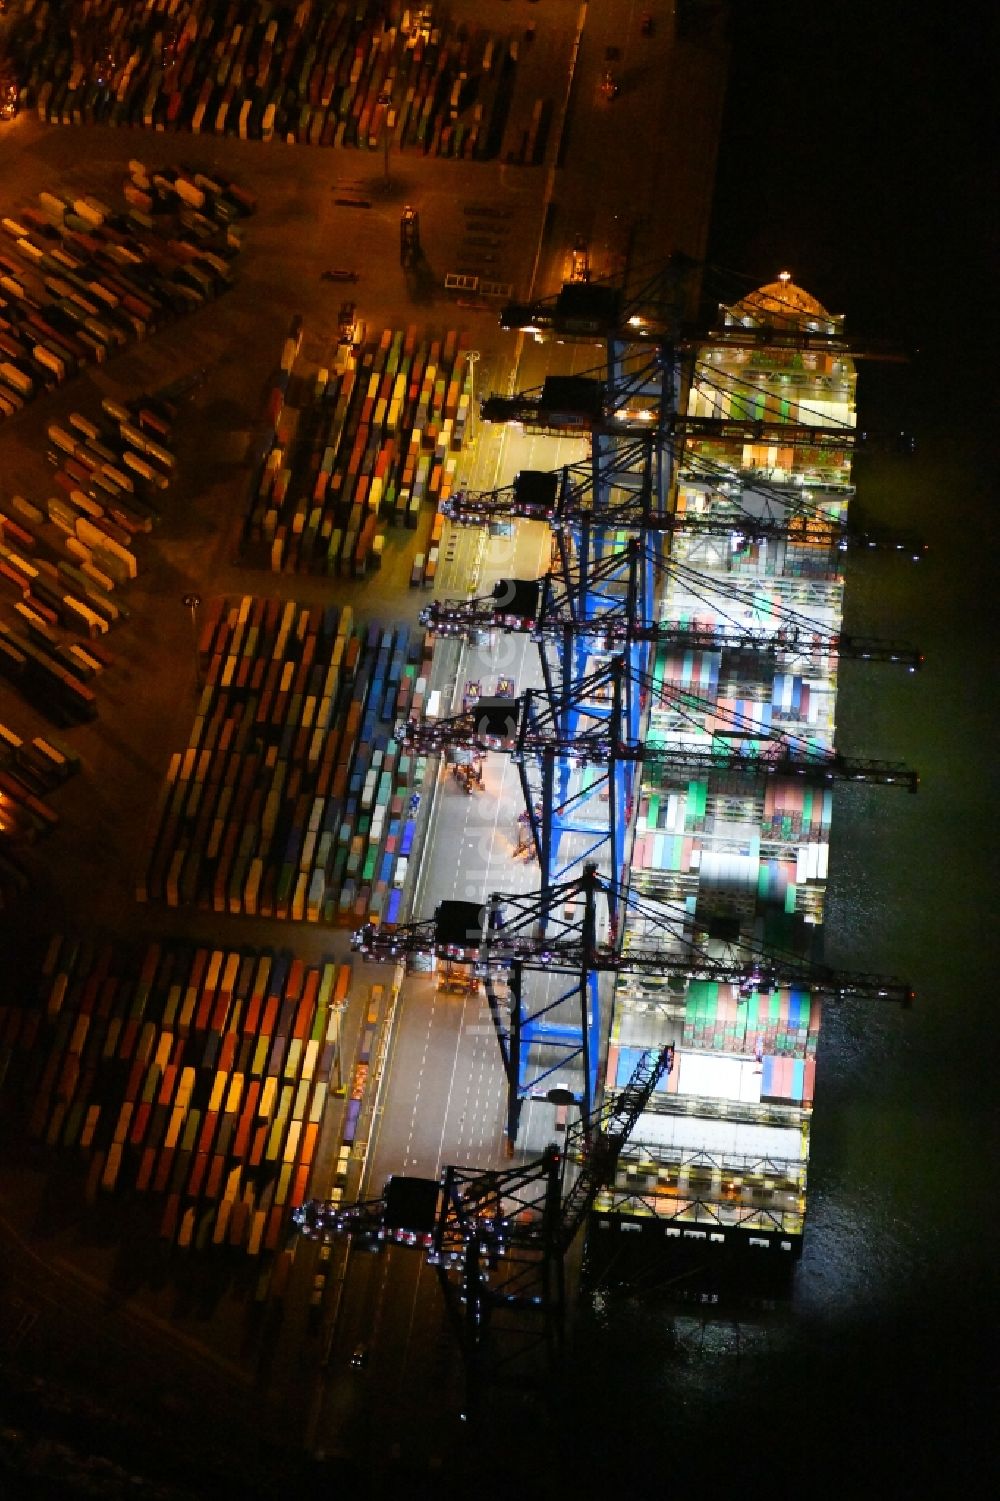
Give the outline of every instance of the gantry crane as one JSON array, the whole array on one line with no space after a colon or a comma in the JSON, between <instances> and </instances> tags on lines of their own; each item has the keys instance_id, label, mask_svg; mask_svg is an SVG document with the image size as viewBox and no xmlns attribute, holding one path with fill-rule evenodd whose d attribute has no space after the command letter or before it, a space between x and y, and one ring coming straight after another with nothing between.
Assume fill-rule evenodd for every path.
<instances>
[{"instance_id":1,"label":"gantry crane","mask_svg":"<svg viewBox=\"0 0 1000 1501\"><path fill-rule=\"evenodd\" d=\"M536 837L536 849L545 848L542 882L554 880L561 844L573 840L575 847L564 868L579 867L600 849L612 873L623 868L629 809L634 803L636 764L623 760L616 763L613 793L607 801L589 796L586 788L569 787L575 772L565 757L542 789L542 820L552 836L543 843ZM554 390L570 411L581 392L585 401L603 391L613 391L624 412L627 401L641 401L644 410L655 413L655 426L661 433L683 403L683 371L667 340L651 344L628 320L623 328L607 331L604 384L554 376ZM633 484L630 452L635 443L626 420L615 426L602 422L599 403L579 420L586 424L591 450L589 479L601 501L590 515L581 513L570 522L561 544L565 559L572 555L577 569L576 610L580 620L591 620L601 611L597 593L591 586L593 572L604 556L609 525L603 506L620 474L623 483ZM635 556L643 599L652 607L655 583L664 553L668 501L674 487L673 456L668 446L660 445L645 473L654 480L646 488L644 514L654 525L639 527L639 548ZM543 664L550 709L568 733L576 715L571 703L589 669L586 639L567 635L552 642L551 659ZM654 308L664 331L677 325L691 263L679 262L667 268L654 287L646 288L644 303ZM627 684L638 681L649 668L654 643L633 632L620 641L618 649L628 660ZM616 705L624 720L622 732L630 744L640 740L642 708L640 697L628 688ZM537 828L535 806L530 803L527 813Z\"/></svg>"},{"instance_id":2,"label":"gantry crane","mask_svg":"<svg viewBox=\"0 0 1000 1501\"><path fill-rule=\"evenodd\" d=\"M574 1092L584 1119L591 1119L597 1094L600 1054L604 1044L602 975L630 972L719 981L736 985L742 998L786 986L837 999L850 997L886 1000L909 1006L913 994L905 983L870 974L841 974L804 955L767 951L758 940L730 933L728 925L699 920L684 904L636 894L623 880L602 875L595 863L588 863L579 877L524 894L493 894L483 903L452 901L440 903L434 918L389 929L367 924L353 936L354 949L368 959L398 961L416 953L430 953L454 963L472 964L484 985L508 1084L507 1137L514 1145L524 1100L544 1094L550 1080L572 1070L579 1083Z\"/></svg>"},{"instance_id":3,"label":"gantry crane","mask_svg":"<svg viewBox=\"0 0 1000 1501\"><path fill-rule=\"evenodd\" d=\"M915 672L923 662L923 655L911 645L830 630L779 600L770 602L763 613L750 584L737 580L725 587L724 601L748 614L764 615L769 624L741 625L735 621L721 625L656 619L652 603L644 598L645 573L637 540L595 562L585 582L571 566L568 580L558 568L536 579L499 579L488 597L434 600L420 612L420 623L438 636L459 636L473 642L492 631L525 633L538 643L584 637L611 652L633 638L678 650L751 653L766 658L785 656L802 661L854 660L895 664ZM718 613L719 581L668 558L656 557L656 575L678 579ZM584 614L579 601L584 588L591 594L591 610Z\"/></svg>"},{"instance_id":4,"label":"gantry crane","mask_svg":"<svg viewBox=\"0 0 1000 1501\"><path fill-rule=\"evenodd\" d=\"M509 754L517 767L543 886L563 878L573 866L601 854L613 872L623 871L635 767L641 765L658 773L666 781L708 776L803 781L819 787L843 780L918 790L918 774L900 763L851 757L818 748L803 735L763 725L766 697L759 697L761 719L726 707L689 689L656 682L648 673L632 667L628 658L618 654L558 692L530 689L515 698L480 698L473 708L449 717L402 721L395 727L398 739L423 755L454 749ZM653 701L667 708L694 743L684 746L659 744L638 728L644 709ZM568 835L581 836L584 845L567 854L564 845Z\"/></svg>"},{"instance_id":5,"label":"gantry crane","mask_svg":"<svg viewBox=\"0 0 1000 1501\"><path fill-rule=\"evenodd\" d=\"M673 1060L674 1048L668 1044L641 1054L624 1089L610 1097L592 1117L581 1117L569 1126L561 1146L551 1142L542 1153L519 1165L487 1170L448 1165L432 1193L429 1180L390 1179L380 1197L347 1205L319 1200L307 1201L292 1213L299 1232L319 1241L347 1234L371 1243L389 1238L426 1249L436 1269L465 1354L470 1400L475 1400L486 1378L541 1345L551 1357L562 1343L565 1311L565 1260L599 1191L611 1184L622 1148ZM433 1212L410 1224L397 1206L408 1202L416 1207L433 1205Z\"/></svg>"},{"instance_id":6,"label":"gantry crane","mask_svg":"<svg viewBox=\"0 0 1000 1501\"><path fill-rule=\"evenodd\" d=\"M667 776L786 776L828 782L845 777L917 788L916 775L892 763L850 761L806 735L769 727L767 710L779 655L807 643L812 658L851 652L852 640L822 630L788 604L769 609L770 628L746 629L740 619L702 636L656 620L656 584L673 572L694 595L729 596L742 615L754 615L756 597L740 580L706 576L666 551L667 537L704 521L704 535L728 537L733 546L773 543L765 575L778 599L795 597L804 573L819 602L833 603L841 586L839 559L846 538L844 486L778 488L710 461L688 461L711 498L706 511L678 516L677 495L686 438L714 434L759 443L776 427L784 443L851 447L855 432L850 424L768 422L766 418L685 417L681 411L693 343L680 335L679 307L686 266L650 282L631 302L607 287L563 288L554 325L564 335L606 339L607 361L598 374L549 377L540 391L484 403L483 416L588 437L590 457L557 473L522 472L505 492L451 501L452 517L480 521L506 513L539 517L551 524L560 567L545 581L507 580L491 604L513 630L530 621L539 644L544 686L517 701L480 701L472 712L430 724L399 726L402 736L422 749L498 749L514 756L544 890L598 858L613 879L625 871L640 764L654 765ZM748 685L737 711L688 690L654 684L653 652L674 644L722 655L729 679ZM677 722L671 745L655 744L646 731L654 700ZM858 641L857 654L917 663L919 653ZM583 1021L562 1024L563 1039L578 1052L589 1049ZM473 607L464 604L450 617L464 632ZM509 326L532 327L507 311Z\"/></svg>"},{"instance_id":7,"label":"gantry crane","mask_svg":"<svg viewBox=\"0 0 1000 1501\"><path fill-rule=\"evenodd\" d=\"M610 500L620 509L621 496L612 497L616 484L630 494L634 525L638 497L644 528L783 538L835 545L882 548L920 558L926 548L918 539L844 520L845 487L783 485L758 475L749 476L684 447L688 439L722 437L752 444L767 442L849 451L859 439L853 426L816 422L794 423L762 417L689 416L682 412L679 396L694 374L694 354L705 347L754 350L760 348L883 360L901 357L881 345L861 345L835 332L764 325L695 332L681 317L693 262L677 255L630 291L604 283L565 285L556 297L503 308L500 326L540 336L607 340L607 360L601 368L569 377L552 376L536 389L510 397L492 396L481 407L484 420L517 421L534 430L592 437L591 461L564 471L557 501L558 475L531 474L512 498L514 514L545 516L559 526ZM496 497L458 494L449 507L453 519L473 522L502 514L509 496L495 491ZM680 512L669 502L671 477L678 474L705 487L708 509ZM703 361L696 366L700 382L712 386L714 373Z\"/></svg>"},{"instance_id":8,"label":"gantry crane","mask_svg":"<svg viewBox=\"0 0 1000 1501\"><path fill-rule=\"evenodd\" d=\"M567 766L607 758L607 776L587 781L587 799L609 797L608 837L620 869L625 830L615 811L627 801L627 789L614 790L617 762L640 759L666 776L735 774L812 780L817 783L851 779L916 788L916 775L886 761L862 761L819 750L801 736L769 730L761 742L761 727L684 688L655 689L647 674L629 666L625 651L631 642L649 642L659 649L724 653L722 676L731 683L748 677L764 687L779 666L827 661L840 656L901 664L914 671L923 659L914 648L831 632L790 607L769 605L771 629L733 623L723 627L656 621L638 541L634 539L593 566L585 582L571 566L566 580L556 570L539 580L499 580L489 598L433 602L421 612L421 622L435 632L475 639L491 629L526 632L538 645L545 691L532 690L517 702L486 700L459 716L400 727L404 740L424 753L457 748L473 751L505 750L515 756L543 881L566 874L557 864L562 824L571 808L579 816L581 799L568 800ZM621 729L632 735L633 706L655 691L657 703L671 702L708 744L672 751L643 737L626 745ZM690 593L718 609L716 581L657 555L653 572L681 577ZM729 608L751 614L757 602L752 586L736 584L728 592ZM562 665L576 655L575 681L567 690L560 680ZM614 654L617 664L587 669L589 653ZM556 795L555 771L561 759L564 783ZM528 786L533 774L541 779L539 788Z\"/></svg>"},{"instance_id":9,"label":"gantry crane","mask_svg":"<svg viewBox=\"0 0 1000 1501\"><path fill-rule=\"evenodd\" d=\"M859 527L843 513L852 490L846 486L780 484L764 477L742 475L700 456L682 458L686 484L701 494L703 506L679 511L653 501L663 486L663 458L665 449L680 463L680 445L647 429L623 438L610 456L567 465L556 471L523 470L510 485L486 492L455 491L443 510L456 525L505 525L511 518L546 521L557 535L598 515L605 526L646 533L727 538L741 549L765 542L812 549L817 558L855 549L882 550L919 561L926 550L924 542L909 534L870 526Z\"/></svg>"},{"instance_id":10,"label":"gantry crane","mask_svg":"<svg viewBox=\"0 0 1000 1501\"><path fill-rule=\"evenodd\" d=\"M437 754L452 746L476 751L508 753L518 761L528 757L564 756L595 767L617 758L649 765L666 777L717 774L767 779L786 777L821 786L845 780L917 791L920 776L900 762L850 757L813 748L804 739L783 731L763 732L760 725L739 712L726 710L688 690L659 687L656 691L694 730L708 712L718 717L723 726L705 747L684 748L615 737L617 717L607 707L626 679L623 659L617 657L593 673L580 685L577 706L580 722L570 732L560 732L549 709L546 694L530 689L514 698L480 698L474 708L445 718L398 721L396 737L421 754Z\"/></svg>"},{"instance_id":11,"label":"gantry crane","mask_svg":"<svg viewBox=\"0 0 1000 1501\"><path fill-rule=\"evenodd\" d=\"M668 1038L642 1052L623 1090L609 1089L598 1109L593 1085L601 1042L600 990L603 977L632 972L673 976L683 981L710 979L735 985L741 1005L786 986L834 999L870 999L910 1006L913 991L902 981L871 974L838 972L796 954L781 954L716 932L678 905L636 896L589 865L578 879L526 895L492 893L484 903L444 901L431 919L388 930L369 923L353 936L353 949L369 959L394 961L427 954L472 967L484 983L508 1081L508 1139L513 1142L525 1098L562 1102L569 1094L550 1080L574 1064L582 1086L572 1093L581 1111L560 1147L550 1143L539 1156L498 1169L447 1166L437 1186L430 1180L389 1179L383 1196L349 1205L309 1200L292 1216L301 1233L323 1239L343 1233L425 1247L438 1269L475 1383L490 1362L508 1361L541 1343L551 1350L560 1343L565 1305L564 1260L601 1190L612 1184L621 1152L674 1060L674 1042ZM525 1055L531 1046L543 1046L558 1059L531 1081L524 1076ZM568 1030L558 1014L570 1006L581 1010L581 1024ZM400 1202L423 1205L419 1221L411 1222L398 1212ZM567 1030L580 1034L582 1046L574 1051Z\"/></svg>"}]
</instances>

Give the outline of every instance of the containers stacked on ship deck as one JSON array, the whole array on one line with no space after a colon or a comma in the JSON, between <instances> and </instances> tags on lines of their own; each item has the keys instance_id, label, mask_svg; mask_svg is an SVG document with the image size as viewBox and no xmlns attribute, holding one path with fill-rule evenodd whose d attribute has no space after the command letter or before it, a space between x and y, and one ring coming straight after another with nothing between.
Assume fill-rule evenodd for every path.
<instances>
[{"instance_id":1,"label":"containers stacked on ship deck","mask_svg":"<svg viewBox=\"0 0 1000 1501\"><path fill-rule=\"evenodd\" d=\"M252 201L235 186L165 168L149 175L140 163L133 163L122 210L96 198L46 191L39 194L38 205L1 220L6 240L0 253L0 416L13 414L40 393L58 386L90 363L99 362L175 317L198 308L232 284L232 262L240 245L231 219L252 210Z\"/></svg>"},{"instance_id":2,"label":"containers stacked on ship deck","mask_svg":"<svg viewBox=\"0 0 1000 1501\"><path fill-rule=\"evenodd\" d=\"M639 1050L669 1042L675 1046L674 1068L637 1124L612 1185L598 1196L595 1213L599 1230L646 1223L702 1259L711 1247L776 1250L775 1263L787 1261L801 1249L820 1004L809 992L783 988L742 991L727 983L622 975L617 982L606 1088L623 1088ZM680 530L671 539L672 568L657 607L663 622L729 628L736 618L776 645L768 652L658 650L654 656L647 739L667 749L766 754L777 736L789 736L796 751L833 749L837 679L834 655L797 656L781 642L784 612L794 611L799 638L826 640L842 627L843 578L828 521L844 519L850 495L850 450L841 445L761 443L720 433L688 445L678 483L679 509L727 517L735 502L706 476L721 464L728 476L741 472L748 496L781 507L780 486L790 487L806 519L781 538L756 543ZM713 956L724 960L731 942L752 940L778 950L808 953L823 913L833 797L831 791L795 781L720 774L690 778L646 770L639 793L630 876L634 889L678 904ZM853 429L855 374L851 360L772 349L763 342L748 350L711 344L699 352L687 407L690 416L755 418ZM723 310L727 327L769 324L839 333L839 322L786 280Z\"/></svg>"},{"instance_id":3,"label":"containers stacked on ship deck","mask_svg":"<svg viewBox=\"0 0 1000 1501\"><path fill-rule=\"evenodd\" d=\"M428 154L482 159L496 152L514 81L517 43L445 18L425 21L419 7L386 18L369 15L370 7L304 5L277 10L265 0L223 9L198 0L164 29L164 9L132 1L113 5L105 0L85 6L71 35L62 25L55 0L37 0L21 7L10 23L10 58L15 62L22 100L51 124L122 124L260 139L379 149L387 130L396 148L413 148ZM538 99L531 120L541 122L550 104Z\"/></svg>"},{"instance_id":4,"label":"containers stacked on ship deck","mask_svg":"<svg viewBox=\"0 0 1000 1501\"><path fill-rule=\"evenodd\" d=\"M424 631L403 627L354 629L351 609L312 608L244 596L239 602L211 601L198 648L206 676L187 748L172 755L155 812L151 852L138 898L293 920L352 922L367 916L396 921L415 827L408 798L424 777L425 761L403 749L393 737L396 720L422 705L431 664Z\"/></svg>"},{"instance_id":5,"label":"containers stacked on ship deck","mask_svg":"<svg viewBox=\"0 0 1000 1501\"><path fill-rule=\"evenodd\" d=\"M332 1078L340 1073L340 1018L350 992L350 966L327 962L308 964L285 953L150 943L138 960L115 952L111 946L52 938L43 963L41 1005L0 1004L0 1062L15 1060L6 1087L21 1089L31 1134L51 1146L77 1149L87 1161L87 1194L91 1200L112 1191L134 1192L160 1201L158 1233L182 1247L226 1244L256 1254L281 1247L291 1210L309 1197L318 1140Z\"/></svg>"},{"instance_id":6,"label":"containers stacked on ship deck","mask_svg":"<svg viewBox=\"0 0 1000 1501\"><path fill-rule=\"evenodd\" d=\"M463 338L452 329L443 338L418 338L415 325L405 331L385 329L377 340L364 341L338 368L296 373L302 343L301 319L295 319L290 327L268 399L258 446L258 461L244 533L245 550L277 571L316 571L360 578L380 562L385 525L403 523L414 529L425 505L441 505L451 493L468 418L471 369L462 358Z\"/></svg>"}]
</instances>

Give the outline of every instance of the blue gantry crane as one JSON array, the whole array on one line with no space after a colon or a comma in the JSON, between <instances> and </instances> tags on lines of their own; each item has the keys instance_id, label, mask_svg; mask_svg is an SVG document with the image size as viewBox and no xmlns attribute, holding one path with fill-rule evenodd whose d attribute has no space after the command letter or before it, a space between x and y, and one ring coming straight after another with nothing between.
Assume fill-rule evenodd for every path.
<instances>
[{"instance_id":1,"label":"blue gantry crane","mask_svg":"<svg viewBox=\"0 0 1000 1501\"><path fill-rule=\"evenodd\" d=\"M550 1013L568 998L584 1002L589 1024L578 1023L575 1032L579 1071L587 1081L603 1043L596 1026L600 989L606 977L624 973L658 974L733 984L743 1000L787 985L835 1000L855 998L911 1005L912 991L905 982L873 974L838 972L806 955L771 949L747 936L720 929L689 911L684 903L638 893L622 877L604 874L590 861L578 876L528 893L492 893L483 903L453 900L440 903L433 917L389 929L370 923L354 933L353 948L366 959L385 962L405 961L415 954L433 954L452 963L470 965L484 986L509 1083L507 1133L511 1143L516 1138L523 1102L524 1053L539 1040ZM579 1112L584 1123L600 1115L585 1084ZM546 1098L542 1075L536 1079L536 1094Z\"/></svg>"},{"instance_id":2,"label":"blue gantry crane","mask_svg":"<svg viewBox=\"0 0 1000 1501\"><path fill-rule=\"evenodd\" d=\"M590 456L557 472L523 471L502 491L452 497L448 513L458 522L481 524L520 516L548 521L554 537L555 566L543 580L502 579L489 599L430 605L423 622L441 633L471 636L494 628L530 631L538 643L543 685L515 699L485 700L451 719L399 726L404 739L423 750L506 751L517 763L542 892L555 890L593 863L615 880L625 872L641 765L653 762L665 773L802 777L819 783L848 778L916 788L916 774L893 763L850 760L787 728L764 728L766 715L724 709L713 696L654 681L654 656L665 648L714 654L732 683L754 683L746 698L767 698L780 664L844 656L918 666L920 655L908 646L845 636L780 596L786 573L822 604L836 595L842 550L858 538L848 530L842 486L773 486L685 449L686 440L716 433L762 442L777 425L783 444L851 446L851 426L684 416L696 339L684 333L681 316L690 264L670 264L628 297L612 286L570 283L550 302L505 309L501 323L537 334L606 341L606 359L600 370L580 376L551 376L538 391L484 401L483 418L589 437ZM509 1083L508 1134L513 1142L522 1100L543 1088L565 1066L582 1063L580 1107L589 1114L598 1095L598 1057L605 1000L592 978L527 1008L517 999L517 1047L503 1052ZM708 606L711 625L658 620L657 601L668 579ZM645 722L654 697L693 732L685 749L650 743ZM776 600L765 610L737 569L741 550L764 547ZM721 548L725 566L704 573L670 545L677 536L696 537ZM700 505L677 512L680 465L702 494ZM796 344L830 348L828 336L804 332ZM615 881L607 890L611 921L619 921ZM555 908L543 902L537 918L543 932Z\"/></svg>"}]
</instances>

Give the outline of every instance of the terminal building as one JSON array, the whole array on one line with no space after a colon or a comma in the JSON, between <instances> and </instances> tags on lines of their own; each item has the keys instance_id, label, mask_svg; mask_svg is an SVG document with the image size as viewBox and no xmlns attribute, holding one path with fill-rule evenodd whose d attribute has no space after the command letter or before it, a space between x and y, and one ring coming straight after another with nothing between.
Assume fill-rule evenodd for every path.
<instances>
[{"instance_id":1,"label":"terminal building","mask_svg":"<svg viewBox=\"0 0 1000 1501\"><path fill-rule=\"evenodd\" d=\"M720 325L697 351L687 401L688 437L679 461L675 507L682 513L740 508L789 523L762 538L677 530L658 608L662 621L716 630L761 628L760 650L656 650L647 738L668 748L709 749L736 737L739 750L767 755L767 737L777 730L816 751L833 750L837 690L837 659L821 645L842 628L843 562L826 521L842 521L849 501L856 380L854 361L836 351L842 322L784 276L721 311ZM622 1088L642 1050L674 1043L675 1061L622 1152L615 1181L596 1200L589 1241L597 1257L621 1236L660 1235L697 1254L754 1252L771 1265L792 1262L801 1250L821 1005L809 992L762 986L750 993L724 983L622 973L616 985L605 1088ZM712 943L752 938L775 950L816 956L824 909L833 792L795 779L717 774L680 783L647 764L638 797L629 881L632 891L675 904Z\"/></svg>"}]
</instances>

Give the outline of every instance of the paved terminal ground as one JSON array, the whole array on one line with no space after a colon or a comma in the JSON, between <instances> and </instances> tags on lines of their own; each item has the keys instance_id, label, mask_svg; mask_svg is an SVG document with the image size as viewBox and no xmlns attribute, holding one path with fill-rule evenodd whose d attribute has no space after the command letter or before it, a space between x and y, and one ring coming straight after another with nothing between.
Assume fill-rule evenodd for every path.
<instances>
[{"instance_id":1,"label":"paved terminal ground","mask_svg":"<svg viewBox=\"0 0 1000 1501\"><path fill-rule=\"evenodd\" d=\"M80 753L84 771L58 792L59 827L30 853L35 889L3 937L8 960L52 931L114 936L129 942L170 935L219 946L288 946L306 960L348 956L347 930L136 904L152 806L172 750L185 745L197 691L191 617L182 597L255 594L308 603L351 603L359 619L413 623L426 594L406 587L412 554L424 546L430 511L417 531L390 531L384 570L361 583L249 569L237 556L250 483L249 445L291 316L303 315L305 366L330 365L345 286L320 280L327 267L357 270L351 293L368 328L460 329L478 353L476 393L533 387L551 370L586 370L602 361L598 347L537 345L498 330L495 304L444 293L444 275L468 259L467 204L502 208L499 259L485 266L522 298L556 291L576 236L587 236L596 272L655 261L676 247L698 256L705 241L723 89L724 56L714 31L675 44L669 6L511 2L487 24L537 29L521 53L526 91L545 76L557 105L544 167L390 156L387 184L381 154L101 127L50 128L27 112L1 130L0 210L13 215L48 187L118 202L129 159L223 171L258 195L231 291L0 424L0 480L4 493L43 499L52 486L45 427L110 395L122 399L200 370L206 379L184 400L174 434L179 478L165 496L163 523L139 545L140 574L127 591L131 617L108 641L116 661L98 680L99 719L64 735ZM108 1212L102 1235L87 1235L72 1169L33 1152L0 1163L0 1213L16 1251L0 1299L29 1295L38 1320L24 1359L67 1365L86 1381L88 1319L101 1327L92 1349L109 1370L131 1371L129 1348L142 1348L134 1383L181 1420L209 1402L237 1443L264 1438L389 1462L395 1454L433 1468L454 1441L463 1383L434 1272L412 1251L369 1257L336 1246L320 1321L308 1309L318 1248L303 1246L285 1302L249 1319L239 1285L213 1286L130 1232L125 1214ZM505 1087L496 1042L481 997L444 994L416 976L401 991L379 1092L366 1103L367 1156L357 1155L347 1189L377 1193L390 1171L434 1175L446 1162L499 1163ZM442 774L417 887L408 893L425 916L442 897L532 886L534 867L512 858L519 793L511 765L491 757L484 792L468 797ZM544 571L548 536L533 524L508 541L466 531L445 537L436 593L448 597L488 591L495 577ZM508 482L520 468L553 468L579 456L579 444L486 427L478 419L458 477L476 489ZM504 637L479 657L442 654L442 686L512 674L521 688L536 680L533 649ZM399 265L399 213L406 202L419 206L424 267L408 281ZM344 1022L344 1057L353 1057L368 983L393 976L358 968L354 1003ZM47 726L0 681L0 721L14 715L21 735L43 733ZM622 91L611 107L599 92L608 48L617 48ZM528 1111L524 1143L536 1148L551 1131L546 1104ZM639 11L651 7L658 20L653 38L639 37ZM361 1371L350 1362L360 1344L373 1352ZM470 2L452 8L477 19L484 7ZM339 196L363 198L370 208L338 205Z\"/></svg>"}]
</instances>

